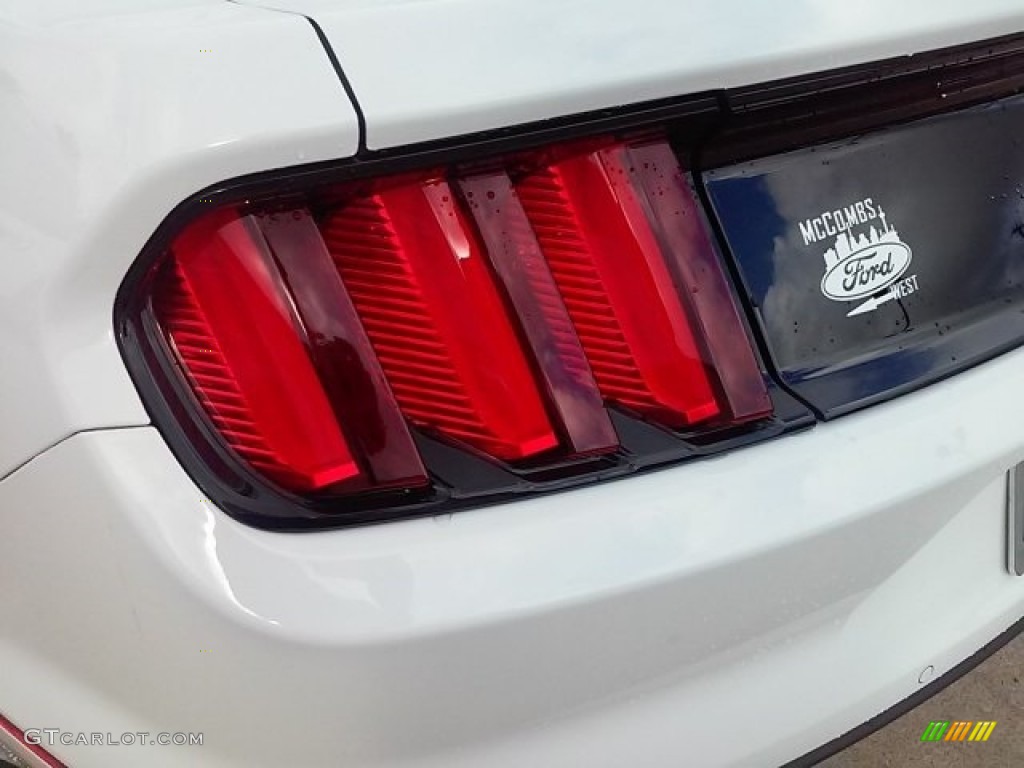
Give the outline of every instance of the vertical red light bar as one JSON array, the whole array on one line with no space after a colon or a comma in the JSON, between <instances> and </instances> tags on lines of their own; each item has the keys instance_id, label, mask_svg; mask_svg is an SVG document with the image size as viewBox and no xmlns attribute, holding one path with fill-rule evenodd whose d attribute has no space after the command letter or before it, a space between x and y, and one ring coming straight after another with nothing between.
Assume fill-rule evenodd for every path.
<instances>
[{"instance_id":1,"label":"vertical red light bar","mask_svg":"<svg viewBox=\"0 0 1024 768\"><path fill-rule=\"evenodd\" d=\"M479 229L489 257L504 284L521 322L549 396L561 420L570 450L576 455L592 455L616 450L619 442L576 332L508 175L502 171L468 177L459 182Z\"/></svg>"},{"instance_id":2,"label":"vertical red light bar","mask_svg":"<svg viewBox=\"0 0 1024 768\"><path fill-rule=\"evenodd\" d=\"M323 235L404 414L416 423L473 446L490 455L511 461L529 458L559 445L533 376L484 255L447 182L408 180L376 189L373 193L347 201L326 217L322 225Z\"/></svg>"},{"instance_id":3,"label":"vertical red light bar","mask_svg":"<svg viewBox=\"0 0 1024 768\"><path fill-rule=\"evenodd\" d=\"M628 172L670 268L680 287L683 298L692 308L690 315L698 334L704 341L707 355L721 388L721 400L731 423L742 423L766 417L772 413L772 404L720 257L713 247L699 202L671 147L664 140L630 146L613 151L613 161Z\"/></svg>"},{"instance_id":4,"label":"vertical red light bar","mask_svg":"<svg viewBox=\"0 0 1024 768\"><path fill-rule=\"evenodd\" d=\"M600 149L580 148L520 180L515 187L573 321L604 397L634 410L651 419L675 427L697 424L717 416L720 410L704 360L678 292L625 167L618 160L619 147Z\"/></svg>"},{"instance_id":5,"label":"vertical red light bar","mask_svg":"<svg viewBox=\"0 0 1024 768\"><path fill-rule=\"evenodd\" d=\"M308 339L310 356L348 441L363 463L367 484L376 489L425 486L429 480L407 426L359 320L351 300L312 216L305 208L254 216L288 288Z\"/></svg>"},{"instance_id":6,"label":"vertical red light bar","mask_svg":"<svg viewBox=\"0 0 1024 768\"><path fill-rule=\"evenodd\" d=\"M253 218L225 210L200 219L181 233L172 245L172 258L160 274L153 307L180 365L195 394L222 437L247 463L288 489L306 491L319 490L361 475L308 355L301 326L270 253Z\"/></svg>"}]
</instances>

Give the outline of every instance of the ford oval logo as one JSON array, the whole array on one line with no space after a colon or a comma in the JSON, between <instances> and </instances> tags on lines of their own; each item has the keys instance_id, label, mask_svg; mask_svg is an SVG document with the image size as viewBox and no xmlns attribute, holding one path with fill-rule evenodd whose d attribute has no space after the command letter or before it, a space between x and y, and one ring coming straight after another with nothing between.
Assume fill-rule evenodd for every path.
<instances>
[{"instance_id":1,"label":"ford oval logo","mask_svg":"<svg viewBox=\"0 0 1024 768\"><path fill-rule=\"evenodd\" d=\"M829 298L839 301L850 301L870 296L882 290L899 279L910 266L912 259L911 249L901 242L886 242L873 245L851 253L828 270L821 283L821 290Z\"/></svg>"}]
</instances>

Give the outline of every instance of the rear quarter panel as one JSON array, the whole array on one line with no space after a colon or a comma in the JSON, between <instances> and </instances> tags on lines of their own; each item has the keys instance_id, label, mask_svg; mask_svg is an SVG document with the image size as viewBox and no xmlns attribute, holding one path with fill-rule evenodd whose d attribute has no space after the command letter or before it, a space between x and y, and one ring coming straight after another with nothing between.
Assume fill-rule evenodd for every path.
<instances>
[{"instance_id":1,"label":"rear quarter panel","mask_svg":"<svg viewBox=\"0 0 1024 768\"><path fill-rule=\"evenodd\" d=\"M158 224L183 198L226 178L279 167L347 156L355 150L357 130L354 112L311 25L299 17L209 0L187 2L106 0L82 5L66 2L5 2L0 10L0 263L0 477L69 435L86 429L144 424L149 421L122 363L115 341L112 314L115 294L126 271Z\"/></svg>"}]
</instances>

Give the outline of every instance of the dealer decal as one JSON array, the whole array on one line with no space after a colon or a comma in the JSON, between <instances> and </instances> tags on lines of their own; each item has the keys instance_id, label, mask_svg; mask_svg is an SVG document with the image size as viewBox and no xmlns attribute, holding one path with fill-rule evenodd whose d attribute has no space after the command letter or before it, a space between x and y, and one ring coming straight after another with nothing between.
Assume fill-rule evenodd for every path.
<instances>
[{"instance_id":1,"label":"dealer decal","mask_svg":"<svg viewBox=\"0 0 1024 768\"><path fill-rule=\"evenodd\" d=\"M838 302L859 302L846 316L851 317L874 311L885 303L911 295L918 290L917 275L905 276L912 262L912 251L888 221L885 211L869 197L850 206L827 212L798 224L806 246L832 244L824 253L825 273L821 283L821 291L825 297Z\"/></svg>"}]
</instances>

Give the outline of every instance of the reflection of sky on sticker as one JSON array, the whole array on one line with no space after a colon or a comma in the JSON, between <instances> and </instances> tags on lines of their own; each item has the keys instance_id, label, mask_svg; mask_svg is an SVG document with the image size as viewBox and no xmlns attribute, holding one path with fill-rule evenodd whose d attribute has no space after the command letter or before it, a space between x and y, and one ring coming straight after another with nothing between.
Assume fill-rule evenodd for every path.
<instances>
[{"instance_id":1,"label":"reflection of sky on sticker","mask_svg":"<svg viewBox=\"0 0 1024 768\"><path fill-rule=\"evenodd\" d=\"M777 214L773 197L762 176L726 179L713 182L708 188L717 209L730 213L740 212L741 220L737 221L735 216L729 215L726 224L730 245L735 253L756 254L761 250L766 237L782 236L786 230L786 221ZM744 262L744 276L755 303L760 304L775 280L774 265L770 259L752 258Z\"/></svg>"},{"instance_id":2,"label":"reflection of sky on sticker","mask_svg":"<svg viewBox=\"0 0 1024 768\"><path fill-rule=\"evenodd\" d=\"M942 352L934 347L925 345L894 352L884 347L862 356L856 361L851 360L839 365L790 370L785 378L792 382L809 381L827 377L828 399L835 402L851 403L867 399L878 393L898 388L923 376L936 367Z\"/></svg>"}]
</instances>

